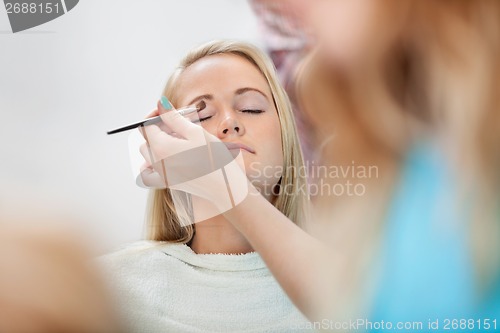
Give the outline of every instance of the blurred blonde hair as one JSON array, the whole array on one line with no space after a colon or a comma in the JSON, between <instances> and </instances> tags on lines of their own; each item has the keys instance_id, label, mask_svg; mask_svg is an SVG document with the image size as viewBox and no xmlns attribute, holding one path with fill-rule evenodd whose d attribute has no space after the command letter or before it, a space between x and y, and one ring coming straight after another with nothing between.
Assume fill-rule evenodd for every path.
<instances>
[{"instance_id":1,"label":"blurred blonde hair","mask_svg":"<svg viewBox=\"0 0 500 333\"><path fill-rule=\"evenodd\" d=\"M278 195L273 202L274 206L296 224L304 226L309 198L305 189L306 183L305 177L299 171L304 164L289 100L278 80L274 66L268 57L256 47L247 43L232 41L211 41L194 49L187 54L178 67L169 79L163 93L176 106L177 100L176 83L186 68L204 57L222 54L233 54L244 58L254 65L264 77L269 85L280 122L283 153L283 173L280 184L291 191L280 191ZM176 207L184 211L183 205L174 204L170 190L151 190L148 202L147 217L148 238L154 240L187 243L192 239L195 231L195 225L184 223L183 215L187 212L176 210ZM186 205L190 202L186 196Z\"/></svg>"},{"instance_id":2,"label":"blurred blonde hair","mask_svg":"<svg viewBox=\"0 0 500 333\"><path fill-rule=\"evenodd\" d=\"M309 117L316 130L315 145L322 148L321 157L324 163L331 163L344 153L359 149L357 156L385 156L399 163L407 150L417 139L433 134L446 145L462 185L464 201L472 202L473 212L470 227L474 254L479 279L485 286L496 273L500 259L499 239L500 139L500 0L382 0L377 2L381 33L387 33L387 39L380 39L380 47L374 55L367 47L362 71L355 73L356 69L344 68L325 61L325 56L317 51L310 54L298 71L297 89L300 106ZM349 124L359 140L350 142L331 140L331 131L340 117ZM332 198L319 198L318 206L326 215L332 204Z\"/></svg>"}]
</instances>

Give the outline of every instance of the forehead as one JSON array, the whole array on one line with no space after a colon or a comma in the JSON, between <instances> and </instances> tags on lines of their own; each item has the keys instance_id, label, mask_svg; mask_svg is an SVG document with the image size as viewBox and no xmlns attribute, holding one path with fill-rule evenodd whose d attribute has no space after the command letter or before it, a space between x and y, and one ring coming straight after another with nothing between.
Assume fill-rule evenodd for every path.
<instances>
[{"instance_id":1,"label":"forehead","mask_svg":"<svg viewBox=\"0 0 500 333\"><path fill-rule=\"evenodd\" d=\"M231 94L238 89L248 87L259 89L266 94L269 99L271 99L271 92L268 84L265 78L258 68L248 60L241 56L233 54L218 54L204 57L198 60L184 70L184 71L179 77L177 83L177 95L181 104L186 103L186 101L199 95L206 94Z\"/></svg>"}]
</instances>

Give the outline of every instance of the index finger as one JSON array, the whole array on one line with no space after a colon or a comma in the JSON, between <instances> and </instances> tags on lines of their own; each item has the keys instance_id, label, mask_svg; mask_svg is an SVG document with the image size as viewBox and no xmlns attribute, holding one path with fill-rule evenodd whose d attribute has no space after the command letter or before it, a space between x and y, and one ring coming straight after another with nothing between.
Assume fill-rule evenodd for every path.
<instances>
[{"instance_id":1,"label":"index finger","mask_svg":"<svg viewBox=\"0 0 500 333\"><path fill-rule=\"evenodd\" d=\"M155 124L163 131L167 133L169 133L173 132L171 129L162 122L159 122ZM153 118L159 116L160 114L160 112L158 108L154 110L145 117L145 119ZM141 130L139 128L139 130L143 136L144 136Z\"/></svg>"},{"instance_id":2,"label":"index finger","mask_svg":"<svg viewBox=\"0 0 500 333\"><path fill-rule=\"evenodd\" d=\"M156 109L150 113L145 117L146 119L149 118L155 117L160 115L159 111L160 110Z\"/></svg>"}]
</instances>

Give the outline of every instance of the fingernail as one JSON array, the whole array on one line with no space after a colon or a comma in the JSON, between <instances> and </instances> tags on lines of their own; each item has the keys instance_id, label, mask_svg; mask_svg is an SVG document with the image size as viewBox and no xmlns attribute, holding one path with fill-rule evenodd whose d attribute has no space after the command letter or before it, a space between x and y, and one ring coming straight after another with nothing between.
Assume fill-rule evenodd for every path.
<instances>
[{"instance_id":1,"label":"fingernail","mask_svg":"<svg viewBox=\"0 0 500 333\"><path fill-rule=\"evenodd\" d=\"M162 96L160 100L162 105L165 110L169 110L173 108L169 100L164 96Z\"/></svg>"}]
</instances>

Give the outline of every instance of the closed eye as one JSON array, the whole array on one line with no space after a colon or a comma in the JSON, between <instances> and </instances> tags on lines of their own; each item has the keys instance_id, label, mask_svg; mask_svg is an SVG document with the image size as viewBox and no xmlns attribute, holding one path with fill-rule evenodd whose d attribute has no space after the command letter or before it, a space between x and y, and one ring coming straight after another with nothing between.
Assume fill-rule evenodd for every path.
<instances>
[{"instance_id":1,"label":"closed eye","mask_svg":"<svg viewBox=\"0 0 500 333\"><path fill-rule=\"evenodd\" d=\"M245 110L241 110L241 112L248 113L257 114L265 112L263 110L253 109L243 109Z\"/></svg>"},{"instance_id":2,"label":"closed eye","mask_svg":"<svg viewBox=\"0 0 500 333\"><path fill-rule=\"evenodd\" d=\"M244 109L240 111L244 113L257 114L263 113L265 112L264 110L254 109ZM193 120L191 121L194 123L200 123L209 119L213 117L211 116L207 116L199 119Z\"/></svg>"},{"instance_id":3,"label":"closed eye","mask_svg":"<svg viewBox=\"0 0 500 333\"><path fill-rule=\"evenodd\" d=\"M213 116L208 116L206 117L201 118L194 120L191 121L194 123L199 123L207 120L211 118Z\"/></svg>"}]
</instances>

